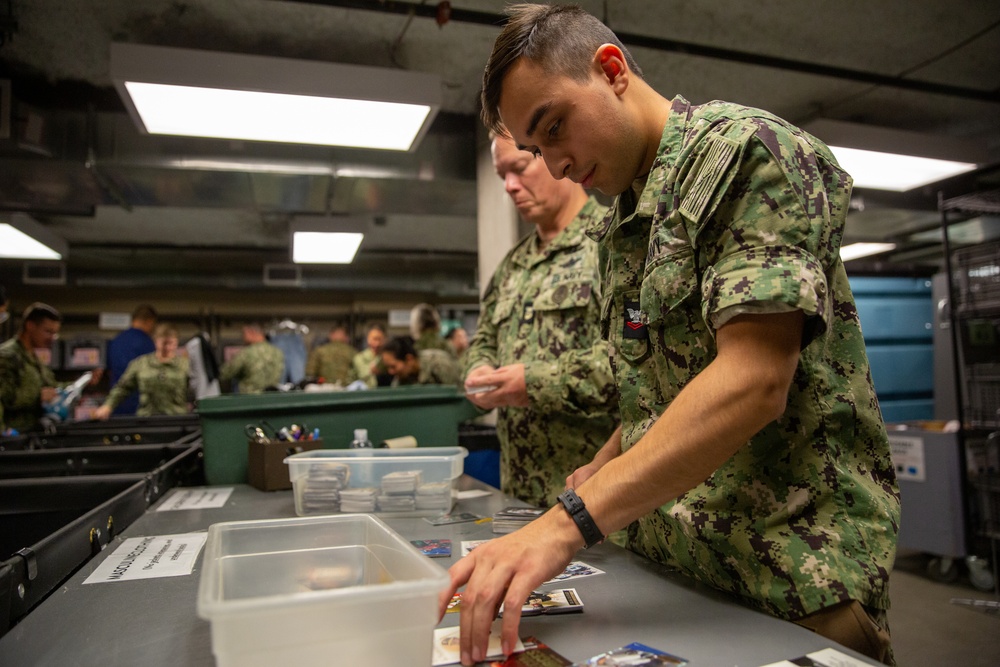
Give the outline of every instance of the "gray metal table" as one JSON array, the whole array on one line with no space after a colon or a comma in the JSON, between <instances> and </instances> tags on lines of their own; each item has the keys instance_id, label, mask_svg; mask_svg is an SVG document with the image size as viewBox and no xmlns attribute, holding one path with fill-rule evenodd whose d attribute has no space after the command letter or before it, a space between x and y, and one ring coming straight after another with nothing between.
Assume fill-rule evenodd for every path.
<instances>
[{"instance_id":1,"label":"gray metal table","mask_svg":"<svg viewBox=\"0 0 1000 667\"><path fill-rule=\"evenodd\" d=\"M201 556L191 576L81 585L99 564L125 538L195 532L221 521L295 517L292 492L265 493L244 485L237 485L224 508L157 512L155 506L0 639L0 665L69 667L75 665L167 667L213 665L209 623L197 617L196 604ZM534 635L570 660L581 661L606 650L637 641L688 659L693 667L754 667L797 657L830 646L860 659L858 655L802 628L744 608L714 590L698 585L626 550L607 543L581 553L577 558L607 573L569 581L564 586L576 588L585 604L584 613L523 618L521 636ZM436 527L419 519L387 519L388 524L408 539L451 538L454 556L434 560L447 568L460 556L461 541L494 538L489 524L468 523ZM459 502L454 511L468 511L487 516L515 502L472 478L462 477L459 487L491 489L492 496ZM457 625L458 614L446 614L441 625Z\"/></svg>"}]
</instances>

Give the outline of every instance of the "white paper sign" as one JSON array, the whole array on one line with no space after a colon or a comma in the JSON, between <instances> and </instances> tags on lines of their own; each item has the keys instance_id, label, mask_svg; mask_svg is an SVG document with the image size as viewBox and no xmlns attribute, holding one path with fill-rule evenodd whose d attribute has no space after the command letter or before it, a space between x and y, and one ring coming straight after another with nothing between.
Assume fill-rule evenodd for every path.
<instances>
[{"instance_id":1,"label":"white paper sign","mask_svg":"<svg viewBox=\"0 0 1000 667\"><path fill-rule=\"evenodd\" d=\"M192 572L195 561L207 538L207 533L191 533L185 534L131 538L125 540L109 557L105 559L83 583L87 584L188 575Z\"/></svg>"},{"instance_id":2,"label":"white paper sign","mask_svg":"<svg viewBox=\"0 0 1000 667\"><path fill-rule=\"evenodd\" d=\"M905 436L890 434L889 439L891 450L891 456L896 472L897 479L923 482L926 478L925 471L924 441L922 437Z\"/></svg>"},{"instance_id":3,"label":"white paper sign","mask_svg":"<svg viewBox=\"0 0 1000 667\"><path fill-rule=\"evenodd\" d=\"M185 510L215 508L224 506L233 491L233 487L222 487L218 488L175 489L173 494L166 499L156 510L160 511Z\"/></svg>"}]
</instances>

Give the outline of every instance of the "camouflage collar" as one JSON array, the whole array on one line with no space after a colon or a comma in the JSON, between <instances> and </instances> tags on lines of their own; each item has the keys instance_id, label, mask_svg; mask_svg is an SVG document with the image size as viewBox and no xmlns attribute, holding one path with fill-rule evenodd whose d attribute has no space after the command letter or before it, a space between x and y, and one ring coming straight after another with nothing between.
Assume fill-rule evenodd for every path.
<instances>
[{"instance_id":1,"label":"camouflage collar","mask_svg":"<svg viewBox=\"0 0 1000 667\"><path fill-rule=\"evenodd\" d=\"M556 235L541 253L536 253L538 237L537 230L528 235L515 250L512 257L512 261L521 266L528 266L541 261L557 252L578 247L584 240L584 235L591 226L601 221L606 209L598 203L595 198L591 196L568 226Z\"/></svg>"},{"instance_id":2,"label":"camouflage collar","mask_svg":"<svg viewBox=\"0 0 1000 667\"><path fill-rule=\"evenodd\" d=\"M663 130L655 159L646 178L646 183L633 211L624 210L634 197L632 191L627 191L617 197L603 220L596 221L585 233L593 239L599 242L615 229L629 222L638 214L645 218L651 217L657 210L663 185L667 179L667 175L674 165L676 154L683 143L684 134L694 107L681 96L676 96L671 103L671 109Z\"/></svg>"}]
</instances>

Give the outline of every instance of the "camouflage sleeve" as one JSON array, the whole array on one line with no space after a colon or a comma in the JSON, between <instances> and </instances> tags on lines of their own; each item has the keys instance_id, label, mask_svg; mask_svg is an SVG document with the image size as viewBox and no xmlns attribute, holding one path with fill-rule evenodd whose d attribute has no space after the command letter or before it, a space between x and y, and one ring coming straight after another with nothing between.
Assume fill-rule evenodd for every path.
<instances>
[{"instance_id":1,"label":"camouflage sleeve","mask_svg":"<svg viewBox=\"0 0 1000 667\"><path fill-rule=\"evenodd\" d=\"M525 364L525 378L527 391L532 407L541 412L560 412L570 414L590 414L597 410L617 410L617 391L610 366L607 341L599 339L589 348L566 350L556 360L549 362Z\"/></svg>"},{"instance_id":2,"label":"camouflage sleeve","mask_svg":"<svg viewBox=\"0 0 1000 667\"><path fill-rule=\"evenodd\" d=\"M109 393L103 405L113 409L117 407L122 401L134 392L138 390L138 373L139 365L144 357L138 357L130 362L125 371L116 384Z\"/></svg>"},{"instance_id":3,"label":"camouflage sleeve","mask_svg":"<svg viewBox=\"0 0 1000 667\"><path fill-rule=\"evenodd\" d=\"M16 399L16 393L18 385L17 359L11 356L4 354L0 354L0 409L2 409L2 405L12 405Z\"/></svg>"},{"instance_id":4,"label":"camouflage sleeve","mask_svg":"<svg viewBox=\"0 0 1000 667\"><path fill-rule=\"evenodd\" d=\"M681 211L688 220L704 271L701 282L702 315L717 328L738 312L779 312L792 309L802 310L807 318L804 345L825 329L829 320L826 279L823 265L835 251L829 244L830 216L823 213L828 199L819 173L836 167L818 159L808 143L786 135L766 134L756 127L756 134L735 136L740 145L728 162L705 160L700 168L686 179L691 188L682 191ZM793 182L788 173L796 171L815 174L813 181ZM706 153L718 152L711 137L707 142ZM699 185L704 193L706 181L711 194L698 196Z\"/></svg>"},{"instance_id":5,"label":"camouflage sleeve","mask_svg":"<svg viewBox=\"0 0 1000 667\"><path fill-rule=\"evenodd\" d=\"M241 351L231 359L223 364L220 370L219 380L223 383L229 383L236 379L242 378L244 367L244 351Z\"/></svg>"},{"instance_id":6,"label":"camouflage sleeve","mask_svg":"<svg viewBox=\"0 0 1000 667\"><path fill-rule=\"evenodd\" d=\"M494 320L498 297L503 263L493 275L487 291L482 300L476 332L466 352L462 377L466 377L470 371L479 366L488 365L494 367L498 367L498 327Z\"/></svg>"}]
</instances>

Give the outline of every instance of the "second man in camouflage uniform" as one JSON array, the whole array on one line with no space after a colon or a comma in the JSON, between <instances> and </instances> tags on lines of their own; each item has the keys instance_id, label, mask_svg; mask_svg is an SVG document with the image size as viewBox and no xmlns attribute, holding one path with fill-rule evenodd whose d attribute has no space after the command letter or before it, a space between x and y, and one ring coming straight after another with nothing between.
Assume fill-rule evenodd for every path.
<instances>
[{"instance_id":1,"label":"second man in camouflage uniform","mask_svg":"<svg viewBox=\"0 0 1000 667\"><path fill-rule=\"evenodd\" d=\"M496 137L492 146L493 164L520 214L536 228L512 249L497 268L482 300L479 324L466 355L466 388L497 386L495 390L469 396L469 400L484 409L498 408L497 430L501 445L501 490L533 505L547 507L555 504L569 474L592 459L616 428L617 396L609 364L607 343L600 337L600 288L597 244L583 234L587 227L603 218L606 211L577 184L552 178L542 161L516 147L507 137Z\"/></svg>"}]
</instances>

